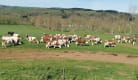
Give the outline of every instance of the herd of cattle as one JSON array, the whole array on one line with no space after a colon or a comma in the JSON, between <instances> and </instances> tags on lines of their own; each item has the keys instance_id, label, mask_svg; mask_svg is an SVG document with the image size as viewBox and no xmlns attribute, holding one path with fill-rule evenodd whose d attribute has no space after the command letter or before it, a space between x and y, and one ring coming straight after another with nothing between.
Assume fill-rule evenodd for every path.
<instances>
[{"instance_id":1,"label":"herd of cattle","mask_svg":"<svg viewBox=\"0 0 138 80\"><path fill-rule=\"evenodd\" d=\"M129 43L135 45L136 43L136 38L132 37L123 37L120 35L116 35L112 38L114 39L108 40L104 40L104 41L99 37L94 36L90 35L84 35L83 39L81 36L76 35L72 35L58 34L53 35L51 34L43 33L43 35L40 39L39 41L36 37L29 36L28 34L25 35L25 39L29 41L30 42L39 44L40 43L44 43L46 44L46 48L55 48L70 47L70 43L72 43L72 42L76 44L77 45L88 45L90 43L93 45L101 44L104 43L104 47L114 47L116 46L116 42L121 43ZM6 48L9 45L13 46L18 45L19 45L23 44L22 39L23 38L19 35L21 34L17 34L13 32L8 32L8 36L2 36L2 47Z\"/></svg>"}]
</instances>

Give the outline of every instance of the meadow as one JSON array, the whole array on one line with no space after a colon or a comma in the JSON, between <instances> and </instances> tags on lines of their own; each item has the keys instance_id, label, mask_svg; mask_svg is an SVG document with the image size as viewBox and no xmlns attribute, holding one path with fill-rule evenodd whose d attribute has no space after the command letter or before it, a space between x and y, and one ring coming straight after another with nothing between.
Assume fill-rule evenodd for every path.
<instances>
[{"instance_id":1,"label":"meadow","mask_svg":"<svg viewBox=\"0 0 138 80\"><path fill-rule=\"evenodd\" d=\"M25 38L25 34L29 34L30 36L34 36L38 38L40 41L41 36L43 36L43 33L55 34L59 33L63 34L61 33L68 34L76 34L83 37L85 33L86 34L90 34L94 36L98 36L101 37L102 40L111 40L114 35L115 34L109 34L93 33L89 31L87 32L73 32L75 33L69 32L57 32L49 31L43 28L38 28L31 25L0 25L0 37L3 36L7 36L7 32L10 31L12 31L21 35L22 36L22 40L24 44L22 45L14 46L10 46L7 48L14 48L21 49L21 48L25 49L30 48L30 49L34 48L33 49L37 48L38 49L48 50L50 49L45 48L45 44L43 43L38 44L34 43L29 43ZM107 48L105 48L104 49L103 44L99 45L96 45L92 46L89 42L89 46L77 46L73 43L71 43L71 47L68 48L64 47L60 49L56 49L57 50L68 50L83 51L95 51L93 52L102 51L106 52L119 53L135 54L138 54L138 44L134 45L134 46L131 44L117 44L117 47ZM54 49L50 48L52 49L49 50L56 50ZM3 49L1 46L0 49Z\"/></svg>"},{"instance_id":2,"label":"meadow","mask_svg":"<svg viewBox=\"0 0 138 80\"><path fill-rule=\"evenodd\" d=\"M62 60L50 59L49 60L45 60L21 61L13 61L9 60L5 61L0 61L0 80L137 80L138 75L138 71L137 66L128 65L117 63L96 62L92 61L85 61L67 60Z\"/></svg>"},{"instance_id":3,"label":"meadow","mask_svg":"<svg viewBox=\"0 0 138 80\"><path fill-rule=\"evenodd\" d=\"M99 45L94 45L93 47L90 43L89 46L77 46L73 43L70 44L72 45L68 48L62 47L64 48L59 49L59 48L54 49L52 48L49 49L45 48L45 44L43 43L38 44L34 43L29 43L25 38L25 34L27 33L31 36L36 36L39 40L42 35L43 37L42 33L47 33L51 34L62 33L64 32L60 32L56 32L45 30L47 29L39 28L35 27L31 25L0 25L0 37L2 36L6 36L8 31L12 31L16 33L18 33L22 36L22 40L24 44L16 46L9 46L5 48L0 47L0 52L3 53L8 50L9 54L9 55L4 55L5 59L0 60L0 80L137 80L138 78L138 70L137 65L134 65L119 63L99 62L87 60L76 60L68 59L50 58L42 60L37 60L33 59L27 60L18 60L10 59L12 58L6 59L10 55L15 56L12 53L18 52L23 54L23 53L28 51L29 50L40 50L45 52L52 51L82 51L101 52L113 53L122 54L133 54L137 55L138 53L138 43L134 46L130 44L117 44L117 47L107 48L103 48L103 44ZM114 36L113 34L109 34L93 33L89 31L90 32L77 32L73 33L69 32L65 32L63 33L65 34L76 34L82 36L85 34L90 34L92 35L101 37L103 40L110 39ZM2 53L1 55L0 53L0 57L3 57Z\"/></svg>"}]
</instances>

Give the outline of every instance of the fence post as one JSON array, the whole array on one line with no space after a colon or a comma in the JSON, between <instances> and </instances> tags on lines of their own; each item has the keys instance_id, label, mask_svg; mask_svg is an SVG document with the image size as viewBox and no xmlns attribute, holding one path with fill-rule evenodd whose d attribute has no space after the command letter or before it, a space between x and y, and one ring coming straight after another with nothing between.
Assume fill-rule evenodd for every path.
<instances>
[{"instance_id":1,"label":"fence post","mask_svg":"<svg viewBox=\"0 0 138 80\"><path fill-rule=\"evenodd\" d=\"M65 69L63 67L63 72L62 70L63 74L62 77L63 79L61 80L65 80Z\"/></svg>"}]
</instances>

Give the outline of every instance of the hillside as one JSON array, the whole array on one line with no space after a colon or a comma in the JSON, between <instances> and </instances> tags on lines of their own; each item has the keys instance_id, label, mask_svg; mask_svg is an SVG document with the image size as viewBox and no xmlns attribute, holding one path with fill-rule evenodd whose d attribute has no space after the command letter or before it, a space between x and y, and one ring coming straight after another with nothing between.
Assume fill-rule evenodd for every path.
<instances>
[{"instance_id":1,"label":"hillside","mask_svg":"<svg viewBox=\"0 0 138 80\"><path fill-rule=\"evenodd\" d=\"M125 13L112 10L95 10L79 8L42 8L30 7L26 7L8 6L0 5L0 24L31 24L38 27L42 27L53 31L72 31L74 32L79 30L80 31L85 29L88 30L88 29L95 32L99 32L116 33L125 33L132 32L129 30L131 29L127 27L129 23L129 25L134 26L132 29L136 30L137 26L136 28L137 23L132 25L131 24L131 22L136 22L137 20L138 19L128 13ZM72 28L70 27L73 27L73 30L71 30ZM136 33L136 32L137 31L133 32ZM87 30L86 32L88 32Z\"/></svg>"},{"instance_id":2,"label":"hillside","mask_svg":"<svg viewBox=\"0 0 138 80\"><path fill-rule=\"evenodd\" d=\"M67 18L68 17L72 15L75 15L88 17L93 16L99 17L106 16L114 15L115 16L123 16L127 18L131 18L132 17L131 14L127 13L120 12L112 10L95 10L80 8L44 8L28 7L22 7L12 6L8 6L0 5L0 15L10 15L16 17L26 17L24 16L29 17L42 15L47 16L61 16L63 17L66 13Z\"/></svg>"}]
</instances>

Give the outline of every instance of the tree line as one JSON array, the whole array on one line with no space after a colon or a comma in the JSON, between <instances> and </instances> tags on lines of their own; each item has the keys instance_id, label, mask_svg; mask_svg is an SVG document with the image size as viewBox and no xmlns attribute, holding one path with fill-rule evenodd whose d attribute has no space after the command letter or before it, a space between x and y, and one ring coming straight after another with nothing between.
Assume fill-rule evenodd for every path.
<instances>
[{"instance_id":1,"label":"tree line","mask_svg":"<svg viewBox=\"0 0 138 80\"><path fill-rule=\"evenodd\" d=\"M93 32L114 33L136 33L138 29L138 22L137 24L138 19L137 15L133 15L126 13L122 13L115 11L110 10L104 11L101 10L97 11L89 10L85 9L81 10L80 7L78 10L77 8L73 9L35 9L33 7L31 11L31 8L27 9L28 8L20 8L10 13L14 8L8 8L7 11L1 11L2 9L5 10L3 7L0 11L0 24L18 24L29 25L33 25L37 27L44 28L48 30L54 31L67 32L77 32L81 31L86 32L92 31Z\"/></svg>"}]
</instances>

